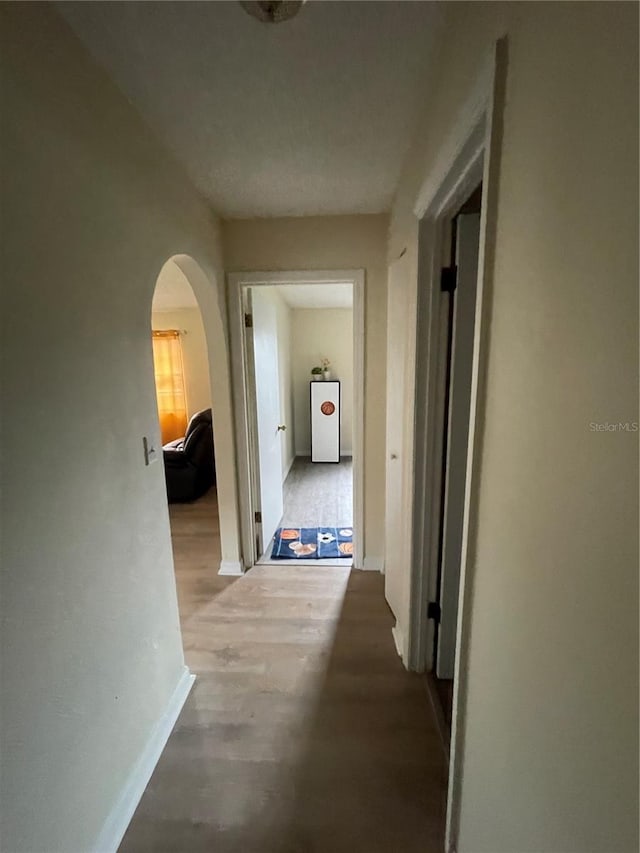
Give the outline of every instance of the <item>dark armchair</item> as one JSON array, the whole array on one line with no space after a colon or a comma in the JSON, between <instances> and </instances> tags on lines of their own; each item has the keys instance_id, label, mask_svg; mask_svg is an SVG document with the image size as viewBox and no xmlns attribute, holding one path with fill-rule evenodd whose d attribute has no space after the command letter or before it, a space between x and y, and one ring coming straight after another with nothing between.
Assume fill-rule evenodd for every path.
<instances>
[{"instance_id":1,"label":"dark armchair","mask_svg":"<svg viewBox=\"0 0 640 853\"><path fill-rule=\"evenodd\" d=\"M169 503L193 501L205 494L215 482L215 473L212 410L206 409L193 415L189 422L185 436L163 446L163 452L166 484Z\"/></svg>"}]
</instances>

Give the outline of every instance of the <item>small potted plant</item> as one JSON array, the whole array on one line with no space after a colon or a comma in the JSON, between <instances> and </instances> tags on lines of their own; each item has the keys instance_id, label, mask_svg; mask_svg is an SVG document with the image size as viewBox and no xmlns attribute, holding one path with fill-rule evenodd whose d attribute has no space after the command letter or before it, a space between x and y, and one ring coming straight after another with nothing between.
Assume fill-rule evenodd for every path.
<instances>
[{"instance_id":1,"label":"small potted plant","mask_svg":"<svg viewBox=\"0 0 640 853\"><path fill-rule=\"evenodd\" d=\"M321 363L323 380L327 381L331 379L331 369L330 371L331 363L328 358L321 358Z\"/></svg>"},{"instance_id":2,"label":"small potted plant","mask_svg":"<svg viewBox=\"0 0 640 853\"><path fill-rule=\"evenodd\" d=\"M321 366L316 366L311 369L312 380L318 381L321 379L323 370Z\"/></svg>"}]
</instances>

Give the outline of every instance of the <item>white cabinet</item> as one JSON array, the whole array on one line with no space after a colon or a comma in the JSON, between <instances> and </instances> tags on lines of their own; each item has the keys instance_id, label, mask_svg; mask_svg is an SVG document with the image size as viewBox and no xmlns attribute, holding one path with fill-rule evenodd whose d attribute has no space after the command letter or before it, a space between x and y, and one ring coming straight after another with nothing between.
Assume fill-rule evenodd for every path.
<instances>
[{"instance_id":1,"label":"white cabinet","mask_svg":"<svg viewBox=\"0 0 640 853\"><path fill-rule=\"evenodd\" d=\"M340 461L340 423L341 419L340 392L340 381L310 381L311 431L311 456L312 462L332 462L336 463Z\"/></svg>"}]
</instances>

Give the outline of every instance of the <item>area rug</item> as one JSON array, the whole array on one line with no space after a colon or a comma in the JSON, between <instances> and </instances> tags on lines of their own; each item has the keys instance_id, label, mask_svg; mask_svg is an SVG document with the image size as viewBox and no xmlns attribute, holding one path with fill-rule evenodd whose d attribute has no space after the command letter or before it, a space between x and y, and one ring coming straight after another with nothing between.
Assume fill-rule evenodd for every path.
<instances>
[{"instance_id":1,"label":"area rug","mask_svg":"<svg viewBox=\"0 0 640 853\"><path fill-rule=\"evenodd\" d=\"M302 528L289 527L276 530L271 559L318 559L349 558L353 557L353 529L348 527L334 527Z\"/></svg>"}]
</instances>

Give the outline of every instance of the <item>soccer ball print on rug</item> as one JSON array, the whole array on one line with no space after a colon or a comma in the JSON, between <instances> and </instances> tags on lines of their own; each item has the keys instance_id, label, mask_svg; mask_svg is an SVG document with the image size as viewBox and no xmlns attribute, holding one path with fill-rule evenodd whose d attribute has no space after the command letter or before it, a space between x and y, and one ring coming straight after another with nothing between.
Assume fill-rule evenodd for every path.
<instances>
[{"instance_id":1,"label":"soccer ball print on rug","mask_svg":"<svg viewBox=\"0 0 640 853\"><path fill-rule=\"evenodd\" d=\"M349 527L335 527L303 528L290 527L277 529L270 559L322 559L349 558L353 556L353 530Z\"/></svg>"}]
</instances>

